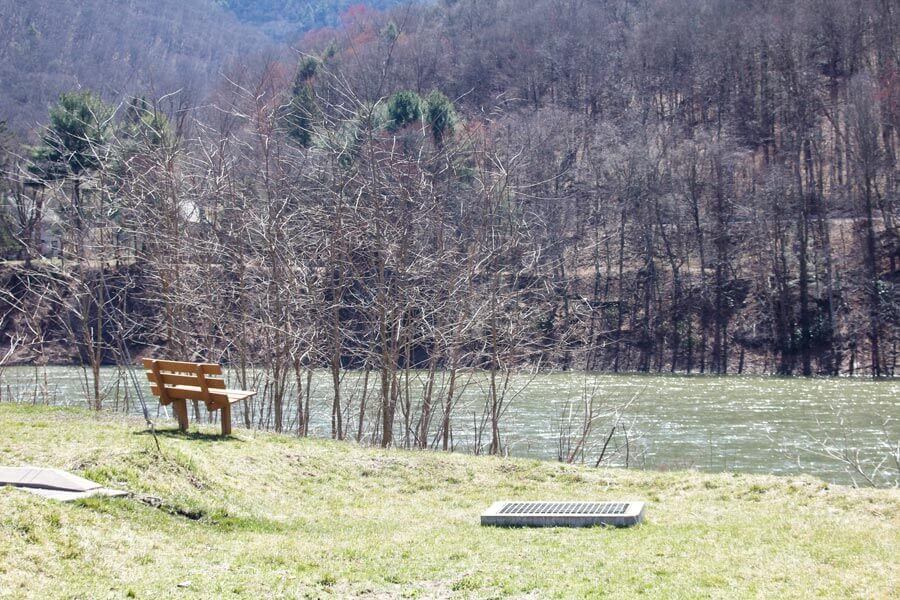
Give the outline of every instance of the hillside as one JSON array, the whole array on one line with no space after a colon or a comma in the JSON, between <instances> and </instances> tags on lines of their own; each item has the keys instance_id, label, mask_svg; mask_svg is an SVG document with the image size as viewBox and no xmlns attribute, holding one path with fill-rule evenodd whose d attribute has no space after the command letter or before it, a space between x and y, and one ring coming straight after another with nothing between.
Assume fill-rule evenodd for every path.
<instances>
[{"instance_id":1,"label":"hillside","mask_svg":"<svg viewBox=\"0 0 900 600\"><path fill-rule=\"evenodd\" d=\"M484 368L503 379L516 369L895 377L900 360L900 229L897 157L900 152L900 97L896 7L880 0L570 2L456 1L400 5L384 13L356 4L337 16L340 27L319 29L271 51L243 50L204 18L231 32L280 19L298 23L300 4L193 2L181 13L96 0L71 7L49 1L6 7L14 55L2 64L40 83L42 68L90 89L59 100L52 129L31 128L24 147L0 135L0 237L10 269L0 275L0 347L30 361L55 361L54 346L95 369L118 360L116 334L139 352L256 366L277 381L328 366L336 383L346 368L371 369L384 382L377 396L387 445L397 412L417 400L399 392L415 368L432 374ZM154 99L186 77L193 82L171 103L102 107L130 89ZM13 84L25 112L49 101L60 87ZM503 387L492 386L488 402L492 421L503 418ZM266 389L278 420L287 397L281 384ZM178 75L164 86L136 63ZM428 384L421 423L437 415ZM441 404L449 415L460 388L450 385ZM335 391L335 437L343 430L339 393ZM223 72L220 52L239 55L239 63ZM159 57L135 45L159 38ZM32 54L17 40L27 34L38 40ZM110 282L97 264L121 265ZM339 14L345 3L314 3Z\"/></svg>"},{"instance_id":2,"label":"hillside","mask_svg":"<svg viewBox=\"0 0 900 600\"><path fill-rule=\"evenodd\" d=\"M341 22L341 15L349 9L365 7L382 10L404 3L404 0L368 0L364 2L357 0L292 0L286 1L264 0L217 0L219 4L231 11L240 21L256 26L267 35L274 39L290 41L301 32L317 28L338 26Z\"/></svg>"},{"instance_id":3,"label":"hillside","mask_svg":"<svg viewBox=\"0 0 900 600\"><path fill-rule=\"evenodd\" d=\"M345 444L247 432L223 440L203 432L184 436L162 430L159 455L142 423L107 415L0 404L0 465L34 464L66 468L96 481L133 491L133 497L55 504L15 489L0 489L0 596L46 598L66 596L71 597L421 597L666 597L887 598L896 594L900 569L900 497L896 490L859 490L829 486L813 479L589 469L541 462L397 451L378 451ZM477 515L493 501L512 498L643 499L649 502L646 524L626 530L511 530L480 528Z\"/></svg>"},{"instance_id":4,"label":"hillside","mask_svg":"<svg viewBox=\"0 0 900 600\"><path fill-rule=\"evenodd\" d=\"M127 94L145 94L155 98L180 90L179 106L200 105L209 91L222 81L222 70L234 59L248 60L274 44L294 41L304 30L341 25L341 15L351 8L387 9L399 0L373 0L363 3L341 0L278 2L262 0L161 0L153 3L112 0L91 0L75 2L64 0L0 0L0 121L6 121L21 134L46 120L47 108L61 92L84 87L100 92L107 100L117 101Z\"/></svg>"},{"instance_id":5,"label":"hillside","mask_svg":"<svg viewBox=\"0 0 900 600\"><path fill-rule=\"evenodd\" d=\"M110 100L119 100L125 93L146 94L157 97L180 89L184 105L199 103L228 59L257 51L267 43L264 36L250 27L241 25L236 18L209 0L161 0L153 3L115 0L92 0L81 2L62 0L0 0L0 120L7 120L17 130L24 131L46 120L47 108L61 92L80 87L94 89Z\"/></svg>"}]
</instances>

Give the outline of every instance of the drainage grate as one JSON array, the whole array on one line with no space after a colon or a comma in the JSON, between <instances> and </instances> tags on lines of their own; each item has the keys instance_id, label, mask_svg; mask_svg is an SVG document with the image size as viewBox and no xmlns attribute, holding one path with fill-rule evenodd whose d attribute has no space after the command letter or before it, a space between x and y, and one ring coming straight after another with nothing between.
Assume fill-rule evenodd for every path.
<instances>
[{"instance_id":1,"label":"drainage grate","mask_svg":"<svg viewBox=\"0 0 900 600\"><path fill-rule=\"evenodd\" d=\"M555 527L559 526L580 527L598 525L629 526L639 523L643 518L644 502L557 502L553 501L537 502L524 502L506 501L494 503L481 517L481 525L516 526L529 526L533 527L550 526Z\"/></svg>"},{"instance_id":2,"label":"drainage grate","mask_svg":"<svg viewBox=\"0 0 900 600\"><path fill-rule=\"evenodd\" d=\"M571 502L550 503L544 502L526 502L518 503L514 502L505 504L499 514L561 514L565 515L572 514L582 514L595 515L599 514L618 515L625 514L629 504L620 502L615 503L609 502L604 503L592 502L583 503Z\"/></svg>"}]
</instances>

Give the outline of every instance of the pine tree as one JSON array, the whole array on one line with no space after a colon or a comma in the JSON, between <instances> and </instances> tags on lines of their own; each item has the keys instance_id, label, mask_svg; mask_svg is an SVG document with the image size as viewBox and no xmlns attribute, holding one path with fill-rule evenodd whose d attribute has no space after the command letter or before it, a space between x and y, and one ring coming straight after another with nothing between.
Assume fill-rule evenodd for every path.
<instances>
[{"instance_id":1,"label":"pine tree","mask_svg":"<svg viewBox=\"0 0 900 600\"><path fill-rule=\"evenodd\" d=\"M84 227L85 216L82 201L82 187L84 179L106 162L108 152L107 143L112 131L112 118L114 111L91 91L63 93L56 106L52 107L49 114L50 120L41 137L41 144L32 150L32 163L29 168L37 186L60 180L71 183L70 214L63 217L71 219L76 255L82 258L85 232Z\"/></svg>"},{"instance_id":2,"label":"pine tree","mask_svg":"<svg viewBox=\"0 0 900 600\"><path fill-rule=\"evenodd\" d=\"M320 114L313 87L313 82L319 66L319 61L312 57L307 57L300 62L293 87L291 98L282 114L282 125L287 134L302 147L306 148L311 146L316 122Z\"/></svg>"},{"instance_id":3,"label":"pine tree","mask_svg":"<svg viewBox=\"0 0 900 600\"><path fill-rule=\"evenodd\" d=\"M113 109L90 91L62 93L57 104L49 111L50 123L45 129L41 137L41 144L32 151L32 173L39 179L46 182L69 178L78 183L86 173L98 168L105 159L106 143L111 132Z\"/></svg>"},{"instance_id":4,"label":"pine tree","mask_svg":"<svg viewBox=\"0 0 900 600\"><path fill-rule=\"evenodd\" d=\"M404 126L421 120L422 116L422 99L418 94L412 91L405 90L396 93L392 95L388 102L387 109L389 121L389 129L394 130L402 128Z\"/></svg>"},{"instance_id":5,"label":"pine tree","mask_svg":"<svg viewBox=\"0 0 900 600\"><path fill-rule=\"evenodd\" d=\"M427 96L426 101L427 108L426 117L436 143L440 146L446 137L452 135L457 119L455 109L452 102L440 91L434 90Z\"/></svg>"}]
</instances>

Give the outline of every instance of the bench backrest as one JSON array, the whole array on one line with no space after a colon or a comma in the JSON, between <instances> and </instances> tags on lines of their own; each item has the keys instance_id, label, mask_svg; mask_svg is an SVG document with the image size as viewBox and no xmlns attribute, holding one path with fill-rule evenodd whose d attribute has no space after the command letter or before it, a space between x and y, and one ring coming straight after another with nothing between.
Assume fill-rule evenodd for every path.
<instances>
[{"instance_id":1,"label":"bench backrest","mask_svg":"<svg viewBox=\"0 0 900 600\"><path fill-rule=\"evenodd\" d=\"M143 359L147 377L151 384L151 392L160 398L160 402L165 406L175 400L196 400L206 402L209 407L216 407L229 402L228 396L223 392L226 388L221 366L214 363L197 363L150 359Z\"/></svg>"}]
</instances>

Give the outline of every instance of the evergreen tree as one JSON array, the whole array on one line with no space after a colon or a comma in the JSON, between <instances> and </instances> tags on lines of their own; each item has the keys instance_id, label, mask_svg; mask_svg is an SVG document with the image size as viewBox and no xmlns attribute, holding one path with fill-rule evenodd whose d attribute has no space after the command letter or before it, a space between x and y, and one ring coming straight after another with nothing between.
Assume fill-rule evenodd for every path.
<instances>
[{"instance_id":1,"label":"evergreen tree","mask_svg":"<svg viewBox=\"0 0 900 600\"><path fill-rule=\"evenodd\" d=\"M11 158L11 154L13 145L13 140L8 128L7 120L0 120L0 175L6 174L7 169L7 165Z\"/></svg>"},{"instance_id":2,"label":"evergreen tree","mask_svg":"<svg viewBox=\"0 0 900 600\"><path fill-rule=\"evenodd\" d=\"M41 137L41 144L32 151L33 164L31 170L42 182L70 178L78 184L85 173L97 169L105 158L105 146L112 129L112 119L113 110L91 91L62 93L57 104L49 110L50 123L45 129Z\"/></svg>"},{"instance_id":3,"label":"evergreen tree","mask_svg":"<svg viewBox=\"0 0 900 600\"><path fill-rule=\"evenodd\" d=\"M299 83L310 83L317 74L321 63L318 58L311 56L307 56L302 59L299 64L295 83L295 87Z\"/></svg>"},{"instance_id":4,"label":"evergreen tree","mask_svg":"<svg viewBox=\"0 0 900 600\"><path fill-rule=\"evenodd\" d=\"M121 133L124 138L130 139L133 143L127 146L141 145L148 148L169 148L175 143L175 136L168 118L165 114L157 110L145 97L130 99L126 108L124 118L124 126Z\"/></svg>"},{"instance_id":5,"label":"evergreen tree","mask_svg":"<svg viewBox=\"0 0 900 600\"><path fill-rule=\"evenodd\" d=\"M396 93L392 95L388 102L387 109L389 121L388 129L395 130L401 128L406 125L422 120L422 99L418 94L412 91L405 90Z\"/></svg>"},{"instance_id":6,"label":"evergreen tree","mask_svg":"<svg viewBox=\"0 0 900 600\"><path fill-rule=\"evenodd\" d=\"M426 101L427 110L426 117L436 143L440 146L448 135L452 135L457 119L455 109L452 102L440 91L434 90L427 96Z\"/></svg>"},{"instance_id":7,"label":"evergreen tree","mask_svg":"<svg viewBox=\"0 0 900 600\"><path fill-rule=\"evenodd\" d=\"M56 105L49 110L50 123L43 131L40 144L32 150L32 162L29 169L35 177L37 185L44 185L50 182L63 180L71 183L70 207L61 207L64 219L71 219L73 240L77 257L84 257L85 218L82 197L83 180L89 173L98 169L106 162L108 150L107 143L112 131L113 110L91 91L63 93Z\"/></svg>"},{"instance_id":8,"label":"evergreen tree","mask_svg":"<svg viewBox=\"0 0 900 600\"><path fill-rule=\"evenodd\" d=\"M319 61L312 57L306 57L299 65L290 100L282 114L283 127L287 134L302 147L310 147L312 144L315 125L320 113L316 100L313 85L313 81L319 66Z\"/></svg>"}]
</instances>

